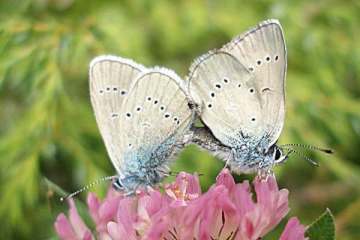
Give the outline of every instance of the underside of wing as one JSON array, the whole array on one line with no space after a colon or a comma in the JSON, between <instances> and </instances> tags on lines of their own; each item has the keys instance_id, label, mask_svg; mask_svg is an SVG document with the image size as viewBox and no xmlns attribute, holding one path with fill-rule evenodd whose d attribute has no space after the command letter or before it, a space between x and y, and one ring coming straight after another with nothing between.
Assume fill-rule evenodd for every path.
<instances>
[{"instance_id":1,"label":"underside of wing","mask_svg":"<svg viewBox=\"0 0 360 240\"><path fill-rule=\"evenodd\" d=\"M119 147L122 140L120 132L119 114L122 112L122 105L124 100L128 95L130 86L132 83L140 73L146 71L145 67L129 59L111 56L101 56L94 59L90 64L90 69L89 73L90 81L90 90L91 102L94 110L97 123L112 163L119 173L121 162L121 153Z\"/></svg>"},{"instance_id":2,"label":"underside of wing","mask_svg":"<svg viewBox=\"0 0 360 240\"><path fill-rule=\"evenodd\" d=\"M247 136L261 136L263 133L262 105L260 100L262 92L257 90L253 76L245 66L238 61L235 57L228 53L219 51L215 51L202 56L196 60L190 69L190 75L188 81L188 89L190 96L195 103L201 106L201 119L209 128L217 139L227 146L232 147L238 146L238 141Z\"/></svg>"},{"instance_id":3,"label":"underside of wing","mask_svg":"<svg viewBox=\"0 0 360 240\"><path fill-rule=\"evenodd\" d=\"M287 60L285 43L282 29L280 23L276 20L266 20L257 25L256 27L235 38L229 43L224 46L221 50L228 52L237 58L256 78L255 86L258 92L261 92L261 100L264 105L262 112L265 130L273 145L280 135L284 123L285 111L285 95L284 90Z\"/></svg>"},{"instance_id":4,"label":"underside of wing","mask_svg":"<svg viewBox=\"0 0 360 240\"><path fill-rule=\"evenodd\" d=\"M188 128L192 118L192 113L188 105L188 101L184 92L181 88L182 80L172 71L165 68L153 68L139 76L131 88L128 96L122 106L122 111L119 113L118 122L121 122L121 130L122 142L121 146L122 152L126 153L125 158L127 158L124 167L126 171L136 170L138 166L147 168L151 167L156 168L160 167L166 163L174 148L176 143Z\"/></svg>"}]
</instances>

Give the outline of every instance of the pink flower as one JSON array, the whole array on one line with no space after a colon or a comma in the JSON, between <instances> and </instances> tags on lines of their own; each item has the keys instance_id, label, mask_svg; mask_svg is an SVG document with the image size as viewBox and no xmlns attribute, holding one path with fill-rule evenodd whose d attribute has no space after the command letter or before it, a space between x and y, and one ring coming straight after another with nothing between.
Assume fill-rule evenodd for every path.
<instances>
[{"instance_id":1,"label":"pink flower","mask_svg":"<svg viewBox=\"0 0 360 240\"><path fill-rule=\"evenodd\" d=\"M270 175L266 180L257 178L253 182L256 198L254 198L248 181L236 184L228 170L223 170L216 179L216 183L206 192L202 194L197 175L188 174L183 172L179 174L174 182L165 186L165 194L156 189L151 189L146 192L142 192L132 197L124 197L119 193L111 189L104 200L100 201L94 194L90 193L88 197L89 212L97 228L93 230L95 237L81 219L76 210L74 202L70 200L69 221L63 213L59 215L55 223L55 229L60 238L65 240L80 239L124 239L136 240L141 239L153 240L164 239L196 239L200 240L217 239L256 240L264 236L276 227L289 211L288 204L288 191L284 189L279 190L275 178ZM305 229L296 218L291 218L279 240L303 240Z\"/></svg>"}]
</instances>

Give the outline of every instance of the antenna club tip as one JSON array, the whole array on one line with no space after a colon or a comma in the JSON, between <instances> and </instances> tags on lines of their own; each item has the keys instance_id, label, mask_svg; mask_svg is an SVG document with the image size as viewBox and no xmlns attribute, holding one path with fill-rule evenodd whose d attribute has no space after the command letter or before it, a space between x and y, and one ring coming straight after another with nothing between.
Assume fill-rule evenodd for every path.
<instances>
[{"instance_id":1,"label":"antenna club tip","mask_svg":"<svg viewBox=\"0 0 360 240\"><path fill-rule=\"evenodd\" d=\"M63 202L64 202L64 198L62 197L60 197L60 201Z\"/></svg>"}]
</instances>

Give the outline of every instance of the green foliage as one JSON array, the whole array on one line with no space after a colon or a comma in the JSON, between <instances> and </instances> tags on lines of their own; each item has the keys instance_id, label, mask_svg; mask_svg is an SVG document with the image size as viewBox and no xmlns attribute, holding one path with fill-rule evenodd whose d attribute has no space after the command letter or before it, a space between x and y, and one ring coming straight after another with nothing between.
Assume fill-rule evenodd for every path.
<instances>
[{"instance_id":1,"label":"green foliage","mask_svg":"<svg viewBox=\"0 0 360 240\"><path fill-rule=\"evenodd\" d=\"M301 159L293 158L284 165L276 169L280 186L289 188L292 209L291 213L298 216L306 224L328 205L333 210L339 225L336 233L343 239L356 239L360 237L357 214L360 210L360 165L359 158L360 148L360 30L360 5L358 1L327 0L313 1L232 1L195 0L191 1L141 0L104 1L66 0L9 0L0 2L0 176L1 183L0 212L1 235L6 239L18 239L49 238L53 235L52 224L58 212L66 210L66 206L60 203L55 189L41 180L46 177L67 191L72 191L102 176L114 174L96 125L90 104L88 90L88 64L93 57L102 54L113 54L131 58L148 66L163 65L177 71L181 76L185 76L192 59L211 49L221 46L239 33L267 18L278 18L283 26L288 49L287 98L287 112L285 126L280 143L304 143L332 147L336 153L332 156L311 153L310 156L320 162L321 168L313 168ZM205 189L212 183L223 163L191 146L184 151L174 165L173 170L197 171L203 174L201 180ZM97 186L94 191L101 193L107 186Z\"/></svg>"},{"instance_id":2,"label":"green foliage","mask_svg":"<svg viewBox=\"0 0 360 240\"><path fill-rule=\"evenodd\" d=\"M312 240L334 240L335 238L335 228L333 215L329 209L327 209L320 217L311 224L307 230L306 235Z\"/></svg>"}]
</instances>

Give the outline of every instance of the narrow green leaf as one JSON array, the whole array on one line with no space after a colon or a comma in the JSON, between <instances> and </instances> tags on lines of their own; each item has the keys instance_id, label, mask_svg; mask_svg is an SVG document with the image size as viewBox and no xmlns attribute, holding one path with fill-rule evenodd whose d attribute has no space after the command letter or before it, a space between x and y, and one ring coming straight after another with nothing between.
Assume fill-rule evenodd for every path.
<instances>
[{"instance_id":1,"label":"narrow green leaf","mask_svg":"<svg viewBox=\"0 0 360 240\"><path fill-rule=\"evenodd\" d=\"M310 239L311 240L334 240L335 238L335 231L334 218L330 210L326 208L326 211L317 219L311 224L306 232L306 234Z\"/></svg>"}]
</instances>

